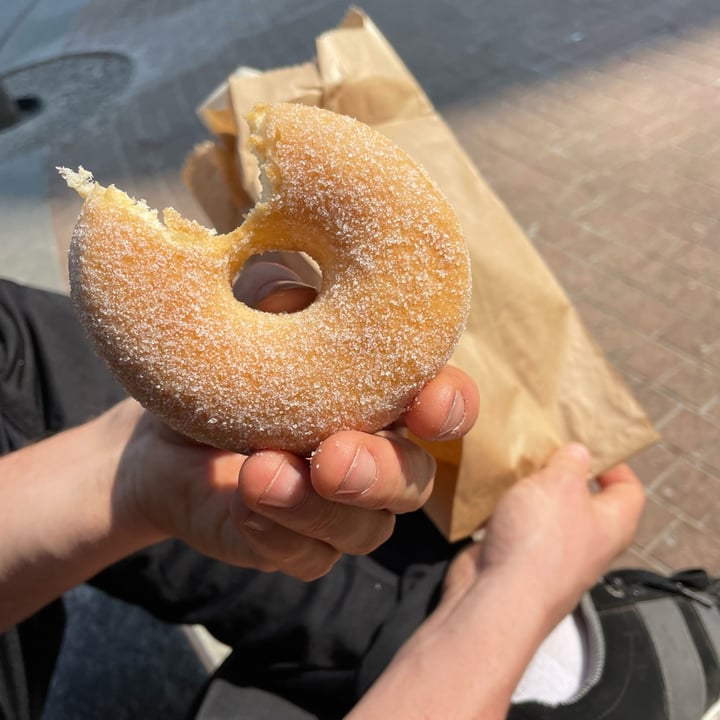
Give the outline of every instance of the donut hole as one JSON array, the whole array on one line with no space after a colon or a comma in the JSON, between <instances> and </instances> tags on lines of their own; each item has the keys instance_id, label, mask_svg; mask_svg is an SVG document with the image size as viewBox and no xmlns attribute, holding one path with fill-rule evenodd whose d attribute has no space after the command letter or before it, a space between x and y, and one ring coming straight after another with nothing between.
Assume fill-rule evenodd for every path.
<instances>
[{"instance_id":1,"label":"donut hole","mask_svg":"<svg viewBox=\"0 0 720 720\"><path fill-rule=\"evenodd\" d=\"M236 299L252 308L272 313L300 311L313 302L322 284L322 272L317 262L310 256L303 252L285 251L269 251L251 256L235 275L232 284L233 294ZM286 293L291 291L293 295L288 299Z\"/></svg>"}]
</instances>

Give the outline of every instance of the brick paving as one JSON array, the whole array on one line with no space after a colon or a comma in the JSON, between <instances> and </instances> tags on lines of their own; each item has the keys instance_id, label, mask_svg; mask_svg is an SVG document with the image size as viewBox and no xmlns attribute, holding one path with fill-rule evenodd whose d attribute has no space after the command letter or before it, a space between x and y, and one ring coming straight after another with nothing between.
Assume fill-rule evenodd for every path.
<instances>
[{"instance_id":1,"label":"brick paving","mask_svg":"<svg viewBox=\"0 0 720 720\"><path fill-rule=\"evenodd\" d=\"M720 19L712 4L663 2L604 3L605 16L594 17L599 8L577 3L572 20L579 29L564 36L549 29L571 23L529 2L514 2L510 11L524 9L525 22L543 29L493 42L508 49L515 40L515 54L504 55L503 72L518 80L488 92L458 99L443 110L477 164L511 210L575 302L590 329L661 430L662 442L631 460L647 489L648 503L633 546L616 565L638 564L664 570L699 564L720 572L720 165L720 49ZM533 54L542 49L540 62Z\"/></svg>"},{"instance_id":2,"label":"brick paving","mask_svg":"<svg viewBox=\"0 0 720 720\"><path fill-rule=\"evenodd\" d=\"M647 489L648 503L634 546L619 562L667 570L691 564L720 571L720 48L720 8L714 0L544 0L416 2L412 11L375 0L362 4L387 35L439 107L478 166L512 212L568 292L596 338L661 430L662 442L631 460ZM188 149L204 135L191 110L236 65L270 67L301 61L312 55L314 35L336 24L346 8L343 2L254 2L117 0L113 3L87 0L60 43L64 51L108 50L126 53L136 62L136 78L126 94L102 108L75 131L51 140L50 163L86 164L105 182L115 182L156 206L171 204L189 216L203 218L179 179L179 168ZM54 229L62 254L78 209L49 171Z\"/></svg>"}]
</instances>

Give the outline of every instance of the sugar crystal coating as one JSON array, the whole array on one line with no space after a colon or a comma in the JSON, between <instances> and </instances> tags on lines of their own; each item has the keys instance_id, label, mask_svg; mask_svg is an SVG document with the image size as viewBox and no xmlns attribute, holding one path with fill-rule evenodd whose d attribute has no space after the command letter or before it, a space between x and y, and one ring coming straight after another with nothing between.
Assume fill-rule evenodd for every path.
<instances>
[{"instance_id":1,"label":"sugar crystal coating","mask_svg":"<svg viewBox=\"0 0 720 720\"><path fill-rule=\"evenodd\" d=\"M464 326L470 302L470 262L457 219L449 205L421 167L380 134L350 118L298 104L259 105L248 117L253 133L251 139L264 167L266 194L238 229L221 236L166 209L162 224L156 213L112 186L103 188L86 172L63 171L68 183L86 197L69 252L71 292L82 320L100 355L132 395L175 429L203 443L242 452L271 447L306 454L332 433L346 428L374 432L398 418L421 388L448 361ZM248 307L234 299L231 282L250 255L270 250L304 251L320 265L323 281L316 301L300 312L275 316Z\"/></svg>"}]
</instances>

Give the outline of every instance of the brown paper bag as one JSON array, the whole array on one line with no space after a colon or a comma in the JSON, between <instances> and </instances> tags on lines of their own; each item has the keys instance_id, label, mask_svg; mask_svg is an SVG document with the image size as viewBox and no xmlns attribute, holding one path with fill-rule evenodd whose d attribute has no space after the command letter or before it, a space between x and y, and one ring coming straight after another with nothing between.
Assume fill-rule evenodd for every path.
<instances>
[{"instance_id":1,"label":"brown paper bag","mask_svg":"<svg viewBox=\"0 0 720 720\"><path fill-rule=\"evenodd\" d=\"M586 444L592 452L595 474L619 462L658 439L649 421L588 336L568 298L508 212L482 178L406 67L369 18L360 11L351 10L339 28L317 37L317 61L264 73L236 72L200 112L210 130L222 137L212 151L200 148L189 159L186 177L218 229L227 232L258 194L256 160L248 150L242 116L258 101L296 101L320 106L354 116L385 134L424 166L453 204L464 230L472 260L474 291L469 323L452 360L473 377L478 386L483 407L477 424L463 441L426 444L438 461L435 490L425 510L450 541L470 535L488 518L502 492L513 482L543 465L553 450L570 439ZM231 189L207 199L208 192L200 186L201 170L219 179L236 162L237 177L226 181ZM235 125L234 148L227 141L228 129Z\"/></svg>"}]
</instances>

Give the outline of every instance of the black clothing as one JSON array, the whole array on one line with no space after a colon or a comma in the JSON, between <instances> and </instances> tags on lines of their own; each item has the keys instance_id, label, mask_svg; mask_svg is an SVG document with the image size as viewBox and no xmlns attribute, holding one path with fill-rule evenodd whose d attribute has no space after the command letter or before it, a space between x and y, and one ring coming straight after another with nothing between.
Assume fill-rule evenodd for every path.
<instances>
[{"instance_id":1,"label":"black clothing","mask_svg":"<svg viewBox=\"0 0 720 720\"><path fill-rule=\"evenodd\" d=\"M99 573L90 583L108 594L140 606L166 622L204 625L220 640L233 648L233 653L219 669L195 709L198 718L341 718L378 676L400 646L433 608L448 559L456 550L445 541L421 512L399 517L394 537L369 557L344 556L327 576L308 584L277 573L268 574L232 567L202 556L178 541L168 541L133 555ZM68 298L0 280L0 455L90 419L126 396L103 364L92 352ZM0 720L39 719L62 636L63 620L62 601L57 601L0 638Z\"/></svg>"}]
</instances>

